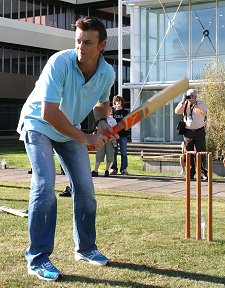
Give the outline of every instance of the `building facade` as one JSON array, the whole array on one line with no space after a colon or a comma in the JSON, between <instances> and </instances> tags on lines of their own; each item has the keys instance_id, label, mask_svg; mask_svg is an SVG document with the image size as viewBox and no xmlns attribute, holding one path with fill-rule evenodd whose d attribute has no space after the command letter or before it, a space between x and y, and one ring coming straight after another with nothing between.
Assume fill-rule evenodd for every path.
<instances>
[{"instance_id":1,"label":"building facade","mask_svg":"<svg viewBox=\"0 0 225 288\"><path fill-rule=\"evenodd\" d=\"M140 1L136 0L129 0L124 1L130 14L131 22L131 82L122 86L131 89L131 110L140 105L160 90L173 82L186 76L190 81L190 86L193 87L199 82L205 65L209 65L215 61L225 61L225 0L176 0L144 0ZM146 119L132 128L132 142L177 142L181 141L182 137L177 135L176 126L179 120L180 116L174 113L174 108L181 99L182 95L168 103Z\"/></svg>"},{"instance_id":2,"label":"building facade","mask_svg":"<svg viewBox=\"0 0 225 288\"><path fill-rule=\"evenodd\" d=\"M105 53L105 57L108 62L112 64L117 74L118 68L118 1L70 0L61 1L43 0L0 0L0 137L14 137L18 138L16 131L18 120L22 106L32 90L44 66L51 55L60 50L74 48L74 41L75 35L74 28L74 24L77 19L86 16L95 16L101 19L107 28L108 38L108 45ZM129 37L130 15L126 15L126 8L124 5L123 14L123 28L124 32L123 41L123 54L124 58L130 58L129 53L130 44ZM95 122L93 119L93 115L89 115L82 124L82 129L87 132L92 132L95 128ZM130 62L123 60L123 83L130 82ZM128 109L130 96L129 89L123 90ZM117 83L118 77L111 91L111 98L118 93Z\"/></svg>"},{"instance_id":3,"label":"building facade","mask_svg":"<svg viewBox=\"0 0 225 288\"><path fill-rule=\"evenodd\" d=\"M190 85L194 87L198 82L205 64L215 61L224 61L225 55L225 0L131 0L121 1L70 0L59 1L45 0L0 0L0 137L17 137L16 128L21 108L26 99L33 88L48 58L57 51L74 47L74 24L77 19L87 15L99 17L107 27L108 37L108 44L105 54L107 61L113 65L117 76L116 82L111 92L111 98L118 93L118 5L123 2L122 17L123 57L122 68L123 96L126 102L126 108L133 110L166 86L181 78L186 77L190 80ZM177 135L176 126L180 117L173 112L182 95L180 95L131 129L131 142L180 142L182 138ZM95 127L93 115L89 115L82 124L82 129L88 133L93 131Z\"/></svg>"}]
</instances>

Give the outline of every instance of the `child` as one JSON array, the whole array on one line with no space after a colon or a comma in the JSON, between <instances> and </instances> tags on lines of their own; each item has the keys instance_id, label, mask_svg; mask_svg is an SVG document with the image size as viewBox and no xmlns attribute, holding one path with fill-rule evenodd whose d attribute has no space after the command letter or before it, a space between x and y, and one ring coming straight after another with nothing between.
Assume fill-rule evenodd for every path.
<instances>
[{"instance_id":1,"label":"child","mask_svg":"<svg viewBox=\"0 0 225 288\"><path fill-rule=\"evenodd\" d=\"M92 176L94 177L98 176L98 170L101 162L104 162L105 155L106 157L106 167L104 176L107 177L109 177L109 168L114 159L114 148L116 144L116 140L112 140L114 141L110 141L107 143L96 152L96 161L94 170L92 172ZM108 113L107 121L110 126L113 127L117 124L116 120L113 118L112 113L113 115L112 110L110 106Z\"/></svg>"}]
</instances>

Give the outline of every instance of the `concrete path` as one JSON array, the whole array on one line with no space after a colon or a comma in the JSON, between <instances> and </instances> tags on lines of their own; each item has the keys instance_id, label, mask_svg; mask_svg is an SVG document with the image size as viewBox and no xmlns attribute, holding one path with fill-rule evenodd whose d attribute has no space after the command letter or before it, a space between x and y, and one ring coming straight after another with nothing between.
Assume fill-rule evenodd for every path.
<instances>
[{"instance_id":1,"label":"concrete path","mask_svg":"<svg viewBox=\"0 0 225 288\"><path fill-rule=\"evenodd\" d=\"M143 176L127 175L129 176L121 175L115 175L117 176L103 177L105 176L93 177L94 186L96 190L108 190L117 192L122 191L151 193L161 195L179 196L181 195L185 196L186 184L185 179L173 177L151 177ZM27 169L7 169L3 170L0 170L0 184L4 182L9 182L30 183L31 175L27 173ZM225 181L213 181L213 197L225 198ZM68 182L66 176L56 174L56 185L68 186ZM205 196L207 195L208 186L208 182L202 181L202 195ZM196 181L191 181L191 195L194 196L196 192Z\"/></svg>"}]
</instances>

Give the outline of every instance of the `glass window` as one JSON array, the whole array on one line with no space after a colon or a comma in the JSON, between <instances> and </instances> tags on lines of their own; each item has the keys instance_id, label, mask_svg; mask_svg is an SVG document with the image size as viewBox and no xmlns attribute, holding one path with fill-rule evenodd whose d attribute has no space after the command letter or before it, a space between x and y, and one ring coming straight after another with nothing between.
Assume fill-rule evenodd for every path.
<instances>
[{"instance_id":1,"label":"glass window","mask_svg":"<svg viewBox=\"0 0 225 288\"><path fill-rule=\"evenodd\" d=\"M0 3L0 17L3 17L3 0L1 0Z\"/></svg>"},{"instance_id":2,"label":"glass window","mask_svg":"<svg viewBox=\"0 0 225 288\"><path fill-rule=\"evenodd\" d=\"M152 61L162 59L164 58L164 49L159 49L164 36L164 18L163 11L164 10L160 9L149 10L148 17L149 17L147 25L149 33L148 38L147 49L147 53L150 55L147 55L147 59L149 59ZM142 40L145 36L143 33L141 38Z\"/></svg>"},{"instance_id":3,"label":"glass window","mask_svg":"<svg viewBox=\"0 0 225 288\"><path fill-rule=\"evenodd\" d=\"M165 55L166 59L183 58L188 58L189 56L189 11L188 6L182 6L179 10L175 17L175 13L177 10L177 8L169 8L166 10L165 21L165 28L168 32L168 33L165 39Z\"/></svg>"},{"instance_id":4,"label":"glass window","mask_svg":"<svg viewBox=\"0 0 225 288\"><path fill-rule=\"evenodd\" d=\"M218 34L219 50L219 54L223 53L224 55L225 51L225 2L223 1L219 1L218 6Z\"/></svg>"},{"instance_id":5,"label":"glass window","mask_svg":"<svg viewBox=\"0 0 225 288\"><path fill-rule=\"evenodd\" d=\"M57 16L57 21L58 25L57 27L62 29L66 29L66 15L67 15L66 13L67 11L65 7L61 7L61 11L60 12Z\"/></svg>"},{"instance_id":6,"label":"glass window","mask_svg":"<svg viewBox=\"0 0 225 288\"><path fill-rule=\"evenodd\" d=\"M171 61L166 63L166 81L175 81L180 79L186 76L187 76L187 61Z\"/></svg>"},{"instance_id":7,"label":"glass window","mask_svg":"<svg viewBox=\"0 0 225 288\"><path fill-rule=\"evenodd\" d=\"M4 17L7 18L11 18L11 0L4 0L4 7L3 5L4 9Z\"/></svg>"},{"instance_id":8,"label":"glass window","mask_svg":"<svg viewBox=\"0 0 225 288\"><path fill-rule=\"evenodd\" d=\"M34 13L35 13L34 19L34 23L36 24L40 24L41 23L40 14L40 1L35 1L35 9Z\"/></svg>"},{"instance_id":9,"label":"glass window","mask_svg":"<svg viewBox=\"0 0 225 288\"><path fill-rule=\"evenodd\" d=\"M6 73L10 73L11 69L10 70L11 64L10 60L11 54L11 49L9 48L4 48L4 72Z\"/></svg>"},{"instance_id":10,"label":"glass window","mask_svg":"<svg viewBox=\"0 0 225 288\"><path fill-rule=\"evenodd\" d=\"M202 73L204 72L204 68L209 65L210 66L214 63L215 59L216 58L208 58L207 60L207 58L203 60L193 60L192 63L192 69L193 77L192 75L193 80L197 80L201 78Z\"/></svg>"},{"instance_id":11,"label":"glass window","mask_svg":"<svg viewBox=\"0 0 225 288\"><path fill-rule=\"evenodd\" d=\"M18 74L19 72L18 57L18 49L13 48L12 51L12 73Z\"/></svg>"},{"instance_id":12,"label":"glass window","mask_svg":"<svg viewBox=\"0 0 225 288\"><path fill-rule=\"evenodd\" d=\"M216 7L215 9L216 2L212 3L205 3L201 5L192 5L191 21L192 29L192 57L203 57L208 56L215 55L216 51Z\"/></svg>"},{"instance_id":13,"label":"glass window","mask_svg":"<svg viewBox=\"0 0 225 288\"><path fill-rule=\"evenodd\" d=\"M20 0L20 4L19 19L20 21L25 22L26 20L26 0Z\"/></svg>"},{"instance_id":14,"label":"glass window","mask_svg":"<svg viewBox=\"0 0 225 288\"><path fill-rule=\"evenodd\" d=\"M35 74L33 72L33 66L34 68L33 61L33 51L31 50L27 50L27 75L31 75Z\"/></svg>"},{"instance_id":15,"label":"glass window","mask_svg":"<svg viewBox=\"0 0 225 288\"><path fill-rule=\"evenodd\" d=\"M41 71L42 71L47 62L48 57L47 59L47 57L48 56L43 54L41 57Z\"/></svg>"},{"instance_id":16,"label":"glass window","mask_svg":"<svg viewBox=\"0 0 225 288\"><path fill-rule=\"evenodd\" d=\"M21 104L15 103L11 103L11 101L6 101L8 102L2 101L0 103L0 135L15 135L16 133L16 128L18 124L19 115L21 108Z\"/></svg>"},{"instance_id":17,"label":"glass window","mask_svg":"<svg viewBox=\"0 0 225 288\"><path fill-rule=\"evenodd\" d=\"M146 118L141 121L141 142L159 141L163 141L164 138L163 133L164 129L163 128L163 118L163 113L164 107L161 107L156 111ZM141 104L142 104L147 101L150 97L154 96L158 91L146 91L146 90L141 92Z\"/></svg>"},{"instance_id":18,"label":"glass window","mask_svg":"<svg viewBox=\"0 0 225 288\"><path fill-rule=\"evenodd\" d=\"M27 22L33 23L34 21L33 6L33 0L27 0Z\"/></svg>"},{"instance_id":19,"label":"glass window","mask_svg":"<svg viewBox=\"0 0 225 288\"><path fill-rule=\"evenodd\" d=\"M18 19L18 7L19 9L18 5L18 1L13 1L12 8L12 19Z\"/></svg>"},{"instance_id":20,"label":"glass window","mask_svg":"<svg viewBox=\"0 0 225 288\"><path fill-rule=\"evenodd\" d=\"M3 48L4 47L0 46L0 72L3 72Z\"/></svg>"},{"instance_id":21,"label":"glass window","mask_svg":"<svg viewBox=\"0 0 225 288\"><path fill-rule=\"evenodd\" d=\"M40 74L41 63L40 52L36 51L34 53L34 75L39 76Z\"/></svg>"},{"instance_id":22,"label":"glass window","mask_svg":"<svg viewBox=\"0 0 225 288\"><path fill-rule=\"evenodd\" d=\"M47 12L47 3L45 2L41 2L41 24L44 25L48 25L46 24Z\"/></svg>"},{"instance_id":23,"label":"glass window","mask_svg":"<svg viewBox=\"0 0 225 288\"><path fill-rule=\"evenodd\" d=\"M49 9L48 14L46 20L46 25L52 27L54 27L54 6L53 4L49 4Z\"/></svg>"},{"instance_id":24,"label":"glass window","mask_svg":"<svg viewBox=\"0 0 225 288\"><path fill-rule=\"evenodd\" d=\"M19 56L20 62L20 69L19 73L22 74L26 74L26 51L24 49L20 49L19 53L20 57Z\"/></svg>"}]
</instances>

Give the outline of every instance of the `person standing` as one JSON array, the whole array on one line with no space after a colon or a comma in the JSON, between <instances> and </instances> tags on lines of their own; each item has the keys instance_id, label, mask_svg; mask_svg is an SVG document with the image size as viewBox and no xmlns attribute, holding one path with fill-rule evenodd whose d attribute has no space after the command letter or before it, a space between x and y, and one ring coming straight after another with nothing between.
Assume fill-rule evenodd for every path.
<instances>
[{"instance_id":1,"label":"person standing","mask_svg":"<svg viewBox=\"0 0 225 288\"><path fill-rule=\"evenodd\" d=\"M180 101L175 109L175 114L183 114L186 105L186 112L184 116L185 128L184 138L184 142L186 147L186 151L192 151L196 150L196 152L201 152L206 151L205 127L205 116L207 111L207 107L206 103L202 100L197 98L197 91L194 89L189 89L186 96L183 97L182 101ZM202 179L207 181L206 157L202 156L201 166L202 174ZM195 173L196 175L194 155L191 155L191 166L190 171L191 179L194 179Z\"/></svg>"},{"instance_id":2,"label":"person standing","mask_svg":"<svg viewBox=\"0 0 225 288\"><path fill-rule=\"evenodd\" d=\"M111 65L106 62L102 54L106 46L107 36L105 27L96 17L85 17L76 21L75 44L75 49L70 49L58 52L49 59L25 104L22 109L17 131L23 139L33 172L31 182L28 222L29 238L29 246L26 250L25 256L28 263L28 273L46 281L54 281L62 278L62 273L51 263L49 256L53 253L57 210L57 202L54 189L55 185L55 167L53 155L53 149L71 185L73 204L73 236L75 244L75 259L79 261L85 261L95 265L107 265L108 259L98 249L96 243L96 200L94 196L94 189L87 146L93 146L97 149L105 144L109 140L104 134L112 131L106 120L109 103L110 90L115 80L115 73ZM93 109L95 118L98 122L98 133L94 135L88 135L80 130L80 124Z\"/></svg>"},{"instance_id":3,"label":"person standing","mask_svg":"<svg viewBox=\"0 0 225 288\"><path fill-rule=\"evenodd\" d=\"M121 160L120 173L123 175L127 175L129 174L127 170L128 165L127 150L127 146L128 138L127 140L128 132L124 129L119 132L118 131L119 137L117 141L117 147L115 147L114 157L114 161L111 167L110 174L111 175L115 175L118 173L117 160L118 152L118 148L119 146L121 156ZM117 95L113 97L113 117L116 119L117 123L121 121L127 114L128 116L128 112L124 107L125 102L123 98L123 97Z\"/></svg>"},{"instance_id":4,"label":"person standing","mask_svg":"<svg viewBox=\"0 0 225 288\"><path fill-rule=\"evenodd\" d=\"M104 177L109 177L109 170L110 166L114 159L114 146L116 146L116 142L117 141L113 140L107 143L99 149L97 150L96 154L96 158L95 167L93 171L92 172L92 176L95 177L99 176L98 174L98 170L101 162L104 162L105 155L106 157L106 165ZM116 121L113 117L112 109L110 106L108 113L107 121L109 125L113 128L117 123Z\"/></svg>"}]
</instances>

